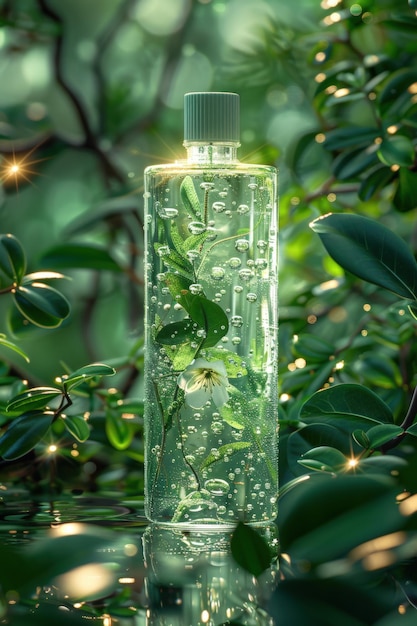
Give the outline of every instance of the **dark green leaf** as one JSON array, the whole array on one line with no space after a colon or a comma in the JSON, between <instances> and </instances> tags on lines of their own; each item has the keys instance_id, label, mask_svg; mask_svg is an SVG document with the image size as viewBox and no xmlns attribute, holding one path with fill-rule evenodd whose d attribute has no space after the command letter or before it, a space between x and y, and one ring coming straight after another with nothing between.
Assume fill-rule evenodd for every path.
<instances>
[{"instance_id":1,"label":"dark green leaf","mask_svg":"<svg viewBox=\"0 0 417 626\"><path fill-rule=\"evenodd\" d=\"M361 200L366 201L370 199L379 191L387 186L391 182L395 175L390 168L382 165L379 165L370 172L367 172L366 175L362 181L360 187L358 194Z\"/></svg>"},{"instance_id":2,"label":"dark green leaf","mask_svg":"<svg viewBox=\"0 0 417 626\"><path fill-rule=\"evenodd\" d=\"M66 298L59 292L53 288L43 283L33 283L30 285L18 287L14 294L14 299L16 306L22 315L29 321L39 327L52 328L58 327L70 314L70 306Z\"/></svg>"},{"instance_id":3,"label":"dark green leaf","mask_svg":"<svg viewBox=\"0 0 417 626\"><path fill-rule=\"evenodd\" d=\"M320 336L304 334L299 336L293 345L294 352L298 356L304 357L309 361L317 362L328 361L330 357L334 354L335 347Z\"/></svg>"},{"instance_id":4,"label":"dark green leaf","mask_svg":"<svg viewBox=\"0 0 417 626\"><path fill-rule=\"evenodd\" d=\"M307 468L331 473L335 472L346 471L348 459L338 449L328 446L321 446L307 451L301 456L303 457L297 461L302 465Z\"/></svg>"},{"instance_id":5,"label":"dark green leaf","mask_svg":"<svg viewBox=\"0 0 417 626\"><path fill-rule=\"evenodd\" d=\"M195 335L195 325L191 320L188 319L168 324L163 327L157 334L154 340L164 345L175 345L184 343L188 340L189 342Z\"/></svg>"},{"instance_id":6,"label":"dark green leaf","mask_svg":"<svg viewBox=\"0 0 417 626\"><path fill-rule=\"evenodd\" d=\"M408 90L409 86L417 82L417 70L406 68L390 73L378 98L377 105L382 116L389 114L395 115L404 105L404 98L411 103L412 94ZM417 26L414 19L414 31Z\"/></svg>"},{"instance_id":7,"label":"dark green leaf","mask_svg":"<svg viewBox=\"0 0 417 626\"><path fill-rule=\"evenodd\" d=\"M395 439L400 435L404 433L404 429L400 426L393 424L382 424L373 427L366 431L366 435L369 442L369 448L376 449L388 442Z\"/></svg>"},{"instance_id":8,"label":"dark green leaf","mask_svg":"<svg viewBox=\"0 0 417 626\"><path fill-rule=\"evenodd\" d=\"M300 420L334 424L334 426L343 426L353 425L353 429L347 428L352 432L359 426L369 426L381 423L393 424L393 416L388 406L372 391L360 385L344 383L324 389L314 394L302 407L300 411Z\"/></svg>"},{"instance_id":9,"label":"dark green leaf","mask_svg":"<svg viewBox=\"0 0 417 626\"><path fill-rule=\"evenodd\" d=\"M389 19L383 20L383 24L388 30L390 29L395 30L401 33L410 35L415 36L417 26L415 17L410 15L400 14L396 13L394 19ZM409 0L409 6L413 8L412 0Z\"/></svg>"},{"instance_id":10,"label":"dark green leaf","mask_svg":"<svg viewBox=\"0 0 417 626\"><path fill-rule=\"evenodd\" d=\"M352 470L361 474L385 475L386 476L393 475L394 470L398 471L407 467L407 461L401 457L388 454L381 455L373 455L366 458L359 458L357 466Z\"/></svg>"},{"instance_id":11,"label":"dark green leaf","mask_svg":"<svg viewBox=\"0 0 417 626\"><path fill-rule=\"evenodd\" d=\"M0 345L5 347L17 353L18 354L28 362L30 361L30 360L26 353L18 346L8 340L4 334L0 334Z\"/></svg>"},{"instance_id":12,"label":"dark green leaf","mask_svg":"<svg viewBox=\"0 0 417 626\"><path fill-rule=\"evenodd\" d=\"M56 246L48 250L42 257L42 265L57 268L73 268L101 270L107 270L121 273L122 269L106 248L95 245L79 243L81 244L64 244Z\"/></svg>"},{"instance_id":13,"label":"dark green leaf","mask_svg":"<svg viewBox=\"0 0 417 626\"><path fill-rule=\"evenodd\" d=\"M62 395L62 391L58 388L46 387L38 387L26 390L13 398L9 403L7 407L7 412L11 414L18 414L25 412L42 409L46 407L51 401Z\"/></svg>"},{"instance_id":14,"label":"dark green leaf","mask_svg":"<svg viewBox=\"0 0 417 626\"><path fill-rule=\"evenodd\" d=\"M417 207L417 195L416 191L417 185L417 173L406 168L402 167L399 172L399 179L397 189L393 199L393 203L398 211L405 212L411 211Z\"/></svg>"},{"instance_id":15,"label":"dark green leaf","mask_svg":"<svg viewBox=\"0 0 417 626\"><path fill-rule=\"evenodd\" d=\"M87 421L83 417L79 416L71 416L67 415L65 418L61 418L63 423L68 431L77 441L82 442L86 441L90 435L90 428Z\"/></svg>"},{"instance_id":16,"label":"dark green leaf","mask_svg":"<svg viewBox=\"0 0 417 626\"><path fill-rule=\"evenodd\" d=\"M365 449L369 449L370 448L370 444L369 440L365 431L361 429L357 429L352 432L352 436L353 438L358 444L359 445Z\"/></svg>"},{"instance_id":17,"label":"dark green leaf","mask_svg":"<svg viewBox=\"0 0 417 626\"><path fill-rule=\"evenodd\" d=\"M389 167L397 165L408 167L414 163L415 153L413 142L407 137L399 135L393 135L383 140L377 152L378 157L382 163Z\"/></svg>"},{"instance_id":18,"label":"dark green leaf","mask_svg":"<svg viewBox=\"0 0 417 626\"><path fill-rule=\"evenodd\" d=\"M270 567L273 556L271 549L266 541L256 530L249 526L242 523L239 523L233 533L231 541L231 548L232 554L237 563L244 569L253 575L257 577Z\"/></svg>"},{"instance_id":19,"label":"dark green leaf","mask_svg":"<svg viewBox=\"0 0 417 626\"><path fill-rule=\"evenodd\" d=\"M347 456L352 452L352 443L350 439L349 434L340 429L338 422L334 422L334 426L332 423L313 423L303 427L289 435L287 443L287 449L288 465L292 474L296 476L304 472L300 466L299 460L313 448L328 446L339 450Z\"/></svg>"},{"instance_id":20,"label":"dark green leaf","mask_svg":"<svg viewBox=\"0 0 417 626\"><path fill-rule=\"evenodd\" d=\"M354 178L365 171L370 166L378 162L374 146L370 146L372 147L365 150L356 148L351 150L342 152L339 156L334 159L332 168L335 177L339 180L346 180Z\"/></svg>"},{"instance_id":21,"label":"dark green leaf","mask_svg":"<svg viewBox=\"0 0 417 626\"><path fill-rule=\"evenodd\" d=\"M327 132L323 144L324 147L329 150L340 150L349 147L356 146L356 147L369 145L373 144L375 139L380 135L380 129L373 127L349 126L340 128Z\"/></svg>"},{"instance_id":22,"label":"dark green leaf","mask_svg":"<svg viewBox=\"0 0 417 626\"><path fill-rule=\"evenodd\" d=\"M396 531L406 523L398 508L396 497L398 492L393 479L389 475L361 475L360 468L356 474L334 474L318 473L288 492L281 502L280 509L280 537L282 550L288 553L292 559L321 563L345 557L360 544L387 533Z\"/></svg>"},{"instance_id":23,"label":"dark green leaf","mask_svg":"<svg viewBox=\"0 0 417 626\"><path fill-rule=\"evenodd\" d=\"M15 284L20 284L21 280L24 275L26 268L26 260L24 251L19 241L11 234L4 235L0 235L0 268Z\"/></svg>"},{"instance_id":24,"label":"dark green leaf","mask_svg":"<svg viewBox=\"0 0 417 626\"><path fill-rule=\"evenodd\" d=\"M359 215L347 214L329 214L312 221L311 228L318 234L331 257L345 269L361 278L391 291L404 298L411 299L417 299L417 264L411 251L400 237L378 222Z\"/></svg>"},{"instance_id":25,"label":"dark green leaf","mask_svg":"<svg viewBox=\"0 0 417 626\"><path fill-rule=\"evenodd\" d=\"M197 323L200 328L203 329L205 334L203 344L205 348L214 346L227 334L229 325L227 316L221 307L210 300L201 296L194 296L189 309L189 314L192 320ZM179 302L182 303L182 298Z\"/></svg>"},{"instance_id":26,"label":"dark green leaf","mask_svg":"<svg viewBox=\"0 0 417 626\"><path fill-rule=\"evenodd\" d=\"M69 390L84 382L87 382L98 377L107 376L111 376L115 374L115 369L108 365L100 363L94 363L82 367L76 370L67 376L63 377L66 389Z\"/></svg>"},{"instance_id":27,"label":"dark green leaf","mask_svg":"<svg viewBox=\"0 0 417 626\"><path fill-rule=\"evenodd\" d=\"M108 439L112 446L118 450L126 450L130 445L134 435L134 430L128 420L124 419L116 412L109 410L106 414L105 428Z\"/></svg>"},{"instance_id":28,"label":"dark green leaf","mask_svg":"<svg viewBox=\"0 0 417 626\"><path fill-rule=\"evenodd\" d=\"M14 420L0 439L0 457L6 460L14 460L23 456L33 449L43 438L48 431L55 415L51 412L41 414L35 413L22 415Z\"/></svg>"},{"instance_id":29,"label":"dark green leaf","mask_svg":"<svg viewBox=\"0 0 417 626\"><path fill-rule=\"evenodd\" d=\"M69 278L63 274L58 272L50 271L44 270L46 271L39 271L31 273L25 275L22 281L23 285L46 280L53 280Z\"/></svg>"}]
</instances>

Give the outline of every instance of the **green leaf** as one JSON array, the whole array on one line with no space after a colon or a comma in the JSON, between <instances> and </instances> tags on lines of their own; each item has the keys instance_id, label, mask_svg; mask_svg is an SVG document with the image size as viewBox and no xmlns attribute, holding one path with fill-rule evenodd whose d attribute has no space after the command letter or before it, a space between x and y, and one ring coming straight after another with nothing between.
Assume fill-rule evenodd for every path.
<instances>
[{"instance_id":1,"label":"green leaf","mask_svg":"<svg viewBox=\"0 0 417 626\"><path fill-rule=\"evenodd\" d=\"M403 97L411 101L412 94L408 90L409 86L417 82L417 71L414 69L410 69L401 69L393 73L390 73L388 79L385 83L383 88L378 98L377 103L380 113L383 117L389 113L394 115L397 110L403 106ZM415 22L414 24L414 30L416 27Z\"/></svg>"},{"instance_id":2,"label":"green leaf","mask_svg":"<svg viewBox=\"0 0 417 626\"><path fill-rule=\"evenodd\" d=\"M401 297L415 300L417 296L417 264L411 251L400 237L378 222L362 216L350 214L329 214L313 221L310 226L320 237L322 242L330 256L346 270L367 281L389 290Z\"/></svg>"},{"instance_id":3,"label":"green leaf","mask_svg":"<svg viewBox=\"0 0 417 626\"><path fill-rule=\"evenodd\" d=\"M373 427L366 431L366 435L369 442L369 448L376 449L393 440L404 433L404 430L401 426L393 424L382 424Z\"/></svg>"},{"instance_id":4,"label":"green leaf","mask_svg":"<svg viewBox=\"0 0 417 626\"><path fill-rule=\"evenodd\" d=\"M372 144L377 137L380 136L380 129L373 127L364 127L351 125L353 126L344 127L333 130L326 133L323 145L327 150L340 150L348 147L357 146L366 146Z\"/></svg>"},{"instance_id":5,"label":"green leaf","mask_svg":"<svg viewBox=\"0 0 417 626\"><path fill-rule=\"evenodd\" d=\"M348 432L352 432L356 427L384 423L393 424L393 416L388 406L372 391L360 385L344 383L316 392L301 408L299 418L303 421L311 421L331 424L337 427L343 426L348 428ZM353 424L354 428L350 428Z\"/></svg>"},{"instance_id":6,"label":"green leaf","mask_svg":"<svg viewBox=\"0 0 417 626\"><path fill-rule=\"evenodd\" d=\"M23 286L19 286L14 293L14 300L17 308L22 315L29 321L39 327L52 328L58 327L70 314L70 306L67 299L59 292L53 288L43 283L32 283L31 285Z\"/></svg>"},{"instance_id":7,"label":"green leaf","mask_svg":"<svg viewBox=\"0 0 417 626\"><path fill-rule=\"evenodd\" d=\"M247 375L248 371L246 367L246 360L235 353L221 348L212 348L204 351L205 358L210 361L221 360L225 366L228 378L239 378Z\"/></svg>"},{"instance_id":8,"label":"green leaf","mask_svg":"<svg viewBox=\"0 0 417 626\"><path fill-rule=\"evenodd\" d=\"M12 234L4 234L0 236L0 268L11 280L17 284L20 284L26 269L26 260L24 251L19 241Z\"/></svg>"},{"instance_id":9,"label":"green leaf","mask_svg":"<svg viewBox=\"0 0 417 626\"><path fill-rule=\"evenodd\" d=\"M341 474L331 475L324 473L318 473L289 492L281 503L280 514L280 538L282 550L290 555L292 559L303 562L324 563L347 556L351 550L371 539L399 530L406 522L398 509L396 498L398 490L393 479L388 475L363 475L357 474Z\"/></svg>"},{"instance_id":10,"label":"green leaf","mask_svg":"<svg viewBox=\"0 0 417 626\"><path fill-rule=\"evenodd\" d=\"M173 370L177 372L182 371L189 365L194 358L196 350L191 345L187 343L188 344L180 344L177 349L170 354L172 361ZM167 351L169 350L167 347Z\"/></svg>"},{"instance_id":11,"label":"green leaf","mask_svg":"<svg viewBox=\"0 0 417 626\"><path fill-rule=\"evenodd\" d=\"M370 199L379 191L387 186L393 179L395 175L390 168L382 165L378 165L370 172L368 172L362 181L360 187L358 194L361 200L366 201Z\"/></svg>"},{"instance_id":12,"label":"green leaf","mask_svg":"<svg viewBox=\"0 0 417 626\"><path fill-rule=\"evenodd\" d=\"M352 432L352 436L355 442L359 445L365 449L369 449L370 447L370 442L365 431L361 429L357 429Z\"/></svg>"},{"instance_id":13,"label":"green leaf","mask_svg":"<svg viewBox=\"0 0 417 626\"><path fill-rule=\"evenodd\" d=\"M105 430L109 441L114 448L118 450L124 450L128 448L133 440L134 430L129 422L123 418L116 412L109 410L106 414Z\"/></svg>"},{"instance_id":14,"label":"green leaf","mask_svg":"<svg viewBox=\"0 0 417 626\"><path fill-rule=\"evenodd\" d=\"M336 448L347 456L352 452L352 443L348 434L342 430L336 421L333 426L332 423L314 423L306 425L296 431L291 433L287 441L287 461L290 471L296 476L303 473L298 460L301 458L313 448L328 446Z\"/></svg>"},{"instance_id":15,"label":"green leaf","mask_svg":"<svg viewBox=\"0 0 417 626\"><path fill-rule=\"evenodd\" d=\"M332 168L334 176L339 180L346 180L351 179L362 173L373 164L377 163L377 158L374 146L372 146L365 150L361 148L357 150L357 148L343 152L334 159Z\"/></svg>"},{"instance_id":16,"label":"green leaf","mask_svg":"<svg viewBox=\"0 0 417 626\"><path fill-rule=\"evenodd\" d=\"M163 327L157 334L154 340L164 345L178 345L195 338L195 325L189 318L181 321L168 324Z\"/></svg>"},{"instance_id":17,"label":"green leaf","mask_svg":"<svg viewBox=\"0 0 417 626\"><path fill-rule=\"evenodd\" d=\"M389 167L396 165L408 167L414 163L415 153L413 142L407 137L399 135L393 135L383 140L379 147L377 154L380 161Z\"/></svg>"},{"instance_id":18,"label":"green leaf","mask_svg":"<svg viewBox=\"0 0 417 626\"><path fill-rule=\"evenodd\" d=\"M393 200L394 205L397 210L403 212L411 211L417 207L417 199L416 188L417 184L416 177L417 176L415 171L411 171L407 168L402 167L399 171L399 176L398 185Z\"/></svg>"},{"instance_id":19,"label":"green leaf","mask_svg":"<svg viewBox=\"0 0 417 626\"><path fill-rule=\"evenodd\" d=\"M180 191L181 199L184 205L185 209L198 218L201 217L201 212L200 203L194 185L192 178L190 176L186 176L182 182L180 187Z\"/></svg>"},{"instance_id":20,"label":"green leaf","mask_svg":"<svg viewBox=\"0 0 417 626\"><path fill-rule=\"evenodd\" d=\"M22 415L14 420L0 439L0 457L8 461L17 459L23 456L33 449L43 438L48 431L55 415L51 412L41 414L35 413Z\"/></svg>"},{"instance_id":21,"label":"green leaf","mask_svg":"<svg viewBox=\"0 0 417 626\"><path fill-rule=\"evenodd\" d=\"M199 234L188 236L183 242L183 248L186 253L192 250L200 250L207 238L210 232L209 230L205 230L205 231Z\"/></svg>"},{"instance_id":22,"label":"green leaf","mask_svg":"<svg viewBox=\"0 0 417 626\"><path fill-rule=\"evenodd\" d=\"M51 401L62 395L62 389L51 387L36 387L24 391L13 398L7 405L7 412L11 414L18 414L25 412L37 410L45 408Z\"/></svg>"},{"instance_id":23,"label":"green leaf","mask_svg":"<svg viewBox=\"0 0 417 626\"><path fill-rule=\"evenodd\" d=\"M41 261L43 266L50 266L56 268L63 268L105 270L116 272L123 272L122 268L110 254L106 248L101 246L81 243L77 244L71 244L69 243L56 246L48 250L43 256Z\"/></svg>"},{"instance_id":24,"label":"green leaf","mask_svg":"<svg viewBox=\"0 0 417 626\"><path fill-rule=\"evenodd\" d=\"M299 336L295 342L294 340L293 348L296 355L306 358L310 361L317 362L327 361L334 355L335 349L334 345L331 344L321 337L314 335L303 334Z\"/></svg>"},{"instance_id":25,"label":"green leaf","mask_svg":"<svg viewBox=\"0 0 417 626\"><path fill-rule=\"evenodd\" d=\"M164 279L165 283L168 288L172 298L176 301L185 293L189 293L189 288L192 283L192 281L185 277L181 275L167 272Z\"/></svg>"},{"instance_id":26,"label":"green leaf","mask_svg":"<svg viewBox=\"0 0 417 626\"><path fill-rule=\"evenodd\" d=\"M237 430L242 430L246 427L243 422L245 421L242 415L236 413L230 404L228 405L223 405L220 411L222 420L228 424L228 425Z\"/></svg>"},{"instance_id":27,"label":"green leaf","mask_svg":"<svg viewBox=\"0 0 417 626\"><path fill-rule=\"evenodd\" d=\"M192 320L197 323L200 328L204 330L205 334L204 340L202 345L206 348L214 346L227 334L229 325L227 316L221 307L217 304L201 296L194 296L189 309L189 314ZM180 299L181 304L184 299Z\"/></svg>"},{"instance_id":28,"label":"green leaf","mask_svg":"<svg viewBox=\"0 0 417 626\"><path fill-rule=\"evenodd\" d=\"M61 417L61 420L64 424L67 430L77 441L82 442L86 441L90 435L90 428L87 421L83 417L74 415L67 415L65 418Z\"/></svg>"},{"instance_id":29,"label":"green leaf","mask_svg":"<svg viewBox=\"0 0 417 626\"><path fill-rule=\"evenodd\" d=\"M29 363L30 361L29 357L27 355L20 347L9 341L3 333L1 333L0 336L0 345L5 347L17 353L18 354Z\"/></svg>"},{"instance_id":30,"label":"green leaf","mask_svg":"<svg viewBox=\"0 0 417 626\"><path fill-rule=\"evenodd\" d=\"M239 522L233 533L231 541L231 549L232 555L236 562L245 570L254 576L257 577L270 567L273 555L270 547L264 538L254 528Z\"/></svg>"},{"instance_id":31,"label":"green leaf","mask_svg":"<svg viewBox=\"0 0 417 626\"><path fill-rule=\"evenodd\" d=\"M298 463L309 469L310 469L333 473L335 472L346 471L348 461L344 454L337 449L329 446L320 446L309 450L303 454L301 459L298 460Z\"/></svg>"},{"instance_id":32,"label":"green leaf","mask_svg":"<svg viewBox=\"0 0 417 626\"><path fill-rule=\"evenodd\" d=\"M63 381L67 390L69 390L84 382L87 382L98 377L107 376L113 376L115 372L114 368L108 365L100 363L94 363L82 367L76 370L67 376L63 377Z\"/></svg>"},{"instance_id":33,"label":"green leaf","mask_svg":"<svg viewBox=\"0 0 417 626\"><path fill-rule=\"evenodd\" d=\"M25 285L29 283L42 281L47 280L68 279L70 278L61 273L52 271L48 271L39 271L31 273L25 275L22 281L22 284Z\"/></svg>"},{"instance_id":34,"label":"green leaf","mask_svg":"<svg viewBox=\"0 0 417 626\"><path fill-rule=\"evenodd\" d=\"M170 249L170 251L165 254L161 256L163 262L167 267L175 270L188 279L192 280L193 276L193 267L191 263L179 253L175 249ZM156 243L155 242L154 246L156 253L161 250L166 248L166 244Z\"/></svg>"},{"instance_id":35,"label":"green leaf","mask_svg":"<svg viewBox=\"0 0 417 626\"><path fill-rule=\"evenodd\" d=\"M203 461L201 464L200 469L204 469L214 463L232 455L242 450L251 446L250 442L240 442L234 442L220 446L216 453L211 452Z\"/></svg>"}]
</instances>

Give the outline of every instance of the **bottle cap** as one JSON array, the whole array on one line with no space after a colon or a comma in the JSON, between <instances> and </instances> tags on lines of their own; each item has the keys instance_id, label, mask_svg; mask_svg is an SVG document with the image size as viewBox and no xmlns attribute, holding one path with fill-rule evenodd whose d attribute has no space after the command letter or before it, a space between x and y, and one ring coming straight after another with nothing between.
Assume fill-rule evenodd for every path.
<instances>
[{"instance_id":1,"label":"bottle cap","mask_svg":"<svg viewBox=\"0 0 417 626\"><path fill-rule=\"evenodd\" d=\"M240 136L239 94L227 92L192 92L185 94L184 100L184 142L239 142Z\"/></svg>"}]
</instances>

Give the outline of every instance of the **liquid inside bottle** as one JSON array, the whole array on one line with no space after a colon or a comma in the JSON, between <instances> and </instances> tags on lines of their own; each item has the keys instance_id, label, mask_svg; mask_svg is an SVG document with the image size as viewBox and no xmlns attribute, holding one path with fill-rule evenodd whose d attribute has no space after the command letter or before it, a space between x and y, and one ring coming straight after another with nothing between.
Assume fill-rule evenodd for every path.
<instances>
[{"instance_id":1,"label":"liquid inside bottle","mask_svg":"<svg viewBox=\"0 0 417 626\"><path fill-rule=\"evenodd\" d=\"M149 167L145 173L145 269L146 291L145 314L145 485L146 514L151 521L185 526L232 525L239 521L260 525L275 519L277 512L278 433L277 414L277 240L276 170L272 167L243 164L236 159L237 141L222 140L186 140L187 160L174 164Z\"/></svg>"}]
</instances>

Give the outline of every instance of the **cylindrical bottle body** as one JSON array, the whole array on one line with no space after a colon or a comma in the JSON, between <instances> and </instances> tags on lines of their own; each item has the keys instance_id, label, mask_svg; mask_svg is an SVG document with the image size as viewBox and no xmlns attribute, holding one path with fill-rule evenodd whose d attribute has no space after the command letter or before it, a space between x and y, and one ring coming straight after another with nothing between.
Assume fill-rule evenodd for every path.
<instances>
[{"instance_id":1,"label":"cylindrical bottle body","mask_svg":"<svg viewBox=\"0 0 417 626\"><path fill-rule=\"evenodd\" d=\"M277 242L276 170L272 167L238 164L207 166L186 164L149 167L145 173L145 487L146 513L149 519L161 523L191 525L230 525L240 521L256 524L272 521L277 515L278 429L277 406Z\"/></svg>"}]
</instances>

